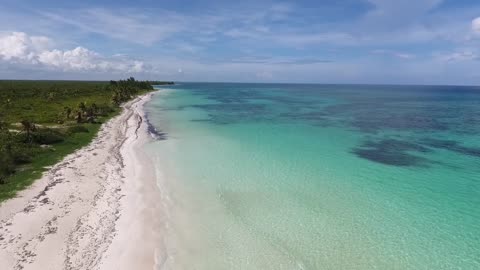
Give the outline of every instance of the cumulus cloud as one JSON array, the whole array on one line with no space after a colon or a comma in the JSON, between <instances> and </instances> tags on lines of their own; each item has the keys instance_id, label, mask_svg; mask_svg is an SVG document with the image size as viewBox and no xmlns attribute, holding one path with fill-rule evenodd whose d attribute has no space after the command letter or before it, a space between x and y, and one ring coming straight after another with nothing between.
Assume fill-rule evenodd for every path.
<instances>
[{"instance_id":1,"label":"cumulus cloud","mask_svg":"<svg viewBox=\"0 0 480 270\"><path fill-rule=\"evenodd\" d=\"M476 33L480 34L480 17L478 17L472 21L472 30Z\"/></svg>"},{"instance_id":2,"label":"cumulus cloud","mask_svg":"<svg viewBox=\"0 0 480 270\"><path fill-rule=\"evenodd\" d=\"M36 36L28 36L27 34L20 32L14 32L12 33L0 35L0 59L7 61L20 61L35 62L36 56L40 51L44 50L48 47L51 42L48 38L44 37Z\"/></svg>"},{"instance_id":3,"label":"cumulus cloud","mask_svg":"<svg viewBox=\"0 0 480 270\"><path fill-rule=\"evenodd\" d=\"M145 71L146 67L144 63L140 61L132 60L124 56L119 56L105 57L98 53L82 47L77 47L71 50L50 49L53 43L51 39L41 36L30 36L22 32L13 32L0 35L0 61L6 62L12 64L21 64L48 68L61 71L87 71L110 72L130 72L137 73Z\"/></svg>"}]
</instances>

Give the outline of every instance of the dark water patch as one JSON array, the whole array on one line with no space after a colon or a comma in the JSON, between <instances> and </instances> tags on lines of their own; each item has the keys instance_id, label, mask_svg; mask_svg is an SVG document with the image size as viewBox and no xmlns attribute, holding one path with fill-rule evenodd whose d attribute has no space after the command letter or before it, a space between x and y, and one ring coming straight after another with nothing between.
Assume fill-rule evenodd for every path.
<instances>
[{"instance_id":1,"label":"dark water patch","mask_svg":"<svg viewBox=\"0 0 480 270\"><path fill-rule=\"evenodd\" d=\"M284 91L274 88L264 88L261 86L249 86L245 85L244 87L226 88L225 87L213 86L208 89L204 89L200 90L192 89L193 94L196 95L202 96L207 99L220 103L229 104L242 104L256 102L266 102L270 103L273 102L288 106L311 106L318 105L319 103L318 99L314 98L313 100L311 96L298 95L294 96L290 93L286 96ZM302 91L298 90L299 94ZM311 91L306 93L311 94Z\"/></svg>"},{"instance_id":2,"label":"dark water patch","mask_svg":"<svg viewBox=\"0 0 480 270\"><path fill-rule=\"evenodd\" d=\"M194 108L198 108L204 110L208 113L208 119L200 119L203 121L209 121L216 124L225 124L243 122L247 121L252 122L263 120L272 120L272 114L267 110L267 106L264 104L251 104L247 103L243 104L234 103L230 104L222 103L220 104L203 104L191 105L190 107Z\"/></svg>"},{"instance_id":3,"label":"dark water patch","mask_svg":"<svg viewBox=\"0 0 480 270\"><path fill-rule=\"evenodd\" d=\"M262 104L246 104L230 103L226 104L222 103L220 104L201 104L191 105L190 107L203 109L204 110L212 112L229 113L238 113L240 114L245 113L249 113L264 112L266 108L266 105Z\"/></svg>"},{"instance_id":4,"label":"dark water patch","mask_svg":"<svg viewBox=\"0 0 480 270\"><path fill-rule=\"evenodd\" d=\"M228 118L228 117L211 116L209 119L193 119L189 121L195 122L199 122L210 123L218 125L225 125L232 124L236 123L240 121L239 119Z\"/></svg>"},{"instance_id":5,"label":"dark water patch","mask_svg":"<svg viewBox=\"0 0 480 270\"><path fill-rule=\"evenodd\" d=\"M260 100L264 100L270 102L280 103L282 105L299 107L303 108L307 108L318 109L319 105L323 104L323 101L322 101L318 99L309 99L305 97L300 97L294 96L296 97L287 96L271 95L269 96L258 97L255 99Z\"/></svg>"},{"instance_id":6,"label":"dark water patch","mask_svg":"<svg viewBox=\"0 0 480 270\"><path fill-rule=\"evenodd\" d=\"M223 96L209 95L208 94L207 99L213 100L220 103L232 104L235 103L240 104L244 104L249 102L249 98L245 96Z\"/></svg>"},{"instance_id":7,"label":"dark water patch","mask_svg":"<svg viewBox=\"0 0 480 270\"><path fill-rule=\"evenodd\" d=\"M380 113L377 115L373 115L369 113L368 115L359 115L355 116L351 123L353 127L357 128L361 131L370 132L374 132L387 129L394 130L407 131L411 130L418 131L444 131L449 129L449 125L427 115L399 115Z\"/></svg>"},{"instance_id":8,"label":"dark water patch","mask_svg":"<svg viewBox=\"0 0 480 270\"><path fill-rule=\"evenodd\" d=\"M426 166L427 160L423 158L404 152L385 152L378 149L369 149L357 148L352 151L359 157L375 162L380 163L387 165L398 166Z\"/></svg>"},{"instance_id":9,"label":"dark water patch","mask_svg":"<svg viewBox=\"0 0 480 270\"><path fill-rule=\"evenodd\" d=\"M174 106L156 105L150 105L149 103L148 110L148 111L159 112L179 111L185 110L185 109L189 107L189 106L182 105Z\"/></svg>"},{"instance_id":10,"label":"dark water patch","mask_svg":"<svg viewBox=\"0 0 480 270\"><path fill-rule=\"evenodd\" d=\"M157 111L181 111L185 110L188 106L176 106L174 107L162 108Z\"/></svg>"},{"instance_id":11,"label":"dark water patch","mask_svg":"<svg viewBox=\"0 0 480 270\"><path fill-rule=\"evenodd\" d=\"M329 119L327 114L323 112L313 111L315 112L300 112L290 111L292 112L280 113L277 117L283 118L287 118L295 120L318 121L326 121Z\"/></svg>"},{"instance_id":12,"label":"dark water patch","mask_svg":"<svg viewBox=\"0 0 480 270\"><path fill-rule=\"evenodd\" d=\"M389 151L415 151L423 153L431 151L429 149L421 145L407 141L405 141L397 139L382 139L382 140L374 142L375 141L368 141L363 144L363 147L374 148L380 148Z\"/></svg>"},{"instance_id":13,"label":"dark water patch","mask_svg":"<svg viewBox=\"0 0 480 270\"><path fill-rule=\"evenodd\" d=\"M326 107L324 111L332 116L336 116L344 120L346 124L363 132L374 133L384 130L393 130L418 132L439 131L451 131L460 134L466 133L470 134L476 131L480 131L480 114L474 102L468 103L454 104L446 102L398 102L385 102L375 100L374 102L363 102L345 103L333 105Z\"/></svg>"},{"instance_id":14,"label":"dark water patch","mask_svg":"<svg viewBox=\"0 0 480 270\"><path fill-rule=\"evenodd\" d=\"M425 106L420 104L385 103L379 102L358 102L360 103L338 104L326 107L324 112L332 116L338 117L346 124L362 132L369 133L375 133L382 130L419 131L443 131L449 129L452 116L442 108L437 106Z\"/></svg>"},{"instance_id":15,"label":"dark water patch","mask_svg":"<svg viewBox=\"0 0 480 270\"><path fill-rule=\"evenodd\" d=\"M195 107L208 111L211 116L211 121L219 124L231 123L250 120L254 122L270 119L281 122L290 120L301 121L314 126L324 126L332 124L363 133L376 134L383 131L423 133L434 131L444 131L460 134L469 134L474 135L480 132L480 92L478 87L434 86L385 86L363 85L319 85L271 84L241 84L217 83L191 84L187 83L179 87L201 97L215 102L215 104L201 105Z\"/></svg>"},{"instance_id":16,"label":"dark water patch","mask_svg":"<svg viewBox=\"0 0 480 270\"><path fill-rule=\"evenodd\" d=\"M229 89L213 87L205 91L205 89L199 90L193 90L193 93L196 95L202 96L210 100L216 101L216 102L229 104L234 103L247 103L251 100L260 98L264 96L262 92L256 91L253 89L243 89L239 88Z\"/></svg>"},{"instance_id":17,"label":"dark water patch","mask_svg":"<svg viewBox=\"0 0 480 270\"><path fill-rule=\"evenodd\" d=\"M156 128L152 127L153 128L148 128L148 131L151 136L156 140L167 140L167 133L158 131Z\"/></svg>"},{"instance_id":18,"label":"dark water patch","mask_svg":"<svg viewBox=\"0 0 480 270\"><path fill-rule=\"evenodd\" d=\"M210 119L192 119L189 121L194 122L212 122L212 120Z\"/></svg>"},{"instance_id":19,"label":"dark water patch","mask_svg":"<svg viewBox=\"0 0 480 270\"><path fill-rule=\"evenodd\" d=\"M425 145L433 148L442 149L455 152L461 154L467 155L469 156L480 157L480 148L472 147L467 147L462 145L458 142L453 140L445 140L429 138L421 140L421 143Z\"/></svg>"},{"instance_id":20,"label":"dark water patch","mask_svg":"<svg viewBox=\"0 0 480 270\"><path fill-rule=\"evenodd\" d=\"M305 112L299 112L292 111L288 112L280 113L275 116L276 121L281 121L285 123L292 123L303 122L311 126L324 127L338 126L339 122L338 120L333 119L323 112L319 111Z\"/></svg>"},{"instance_id":21,"label":"dark water patch","mask_svg":"<svg viewBox=\"0 0 480 270\"><path fill-rule=\"evenodd\" d=\"M359 157L375 162L393 166L413 166L424 167L430 163L427 159L412 154L412 152L419 152L423 153L431 151L427 148L418 144L395 139L384 139L377 141L366 141L360 146L353 149L352 152Z\"/></svg>"},{"instance_id":22,"label":"dark water patch","mask_svg":"<svg viewBox=\"0 0 480 270\"><path fill-rule=\"evenodd\" d=\"M151 122L147 115L145 115L145 121L147 125L147 131L150 135L150 136L156 140L166 140L167 138L167 133L159 131Z\"/></svg>"}]
</instances>

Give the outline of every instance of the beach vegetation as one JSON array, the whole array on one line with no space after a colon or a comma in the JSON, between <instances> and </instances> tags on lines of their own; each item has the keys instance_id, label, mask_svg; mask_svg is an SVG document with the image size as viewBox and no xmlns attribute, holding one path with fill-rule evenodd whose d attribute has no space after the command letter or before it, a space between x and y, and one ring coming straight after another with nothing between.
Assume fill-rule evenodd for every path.
<instances>
[{"instance_id":1,"label":"beach vegetation","mask_svg":"<svg viewBox=\"0 0 480 270\"><path fill-rule=\"evenodd\" d=\"M20 190L28 186L36 179L49 167L60 161L65 156L86 145L96 136L101 124L118 113L122 104L138 95L154 90L153 85L170 84L170 82L137 81L132 77L125 80L105 82L101 81L0 81L0 201L13 197Z\"/></svg>"}]
</instances>

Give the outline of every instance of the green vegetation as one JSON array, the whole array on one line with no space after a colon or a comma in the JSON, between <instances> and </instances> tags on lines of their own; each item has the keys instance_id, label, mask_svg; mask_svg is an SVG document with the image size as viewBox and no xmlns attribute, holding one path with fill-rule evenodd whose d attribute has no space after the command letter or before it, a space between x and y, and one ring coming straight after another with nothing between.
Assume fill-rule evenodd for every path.
<instances>
[{"instance_id":1,"label":"green vegetation","mask_svg":"<svg viewBox=\"0 0 480 270\"><path fill-rule=\"evenodd\" d=\"M125 80L105 82L64 81L0 81L0 201L13 197L20 190L31 184L35 179L39 178L44 170L75 150L88 144L98 132L101 123L118 113L120 104L131 99L136 96L154 90L152 85L163 84L172 84L168 82L160 82L138 81L133 78Z\"/></svg>"}]
</instances>

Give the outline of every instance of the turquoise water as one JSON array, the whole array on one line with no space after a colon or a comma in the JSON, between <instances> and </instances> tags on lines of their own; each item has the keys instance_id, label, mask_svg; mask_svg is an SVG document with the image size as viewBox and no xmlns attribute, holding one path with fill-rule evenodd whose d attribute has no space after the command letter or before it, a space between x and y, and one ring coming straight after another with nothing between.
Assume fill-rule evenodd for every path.
<instances>
[{"instance_id":1,"label":"turquoise water","mask_svg":"<svg viewBox=\"0 0 480 270\"><path fill-rule=\"evenodd\" d=\"M480 269L480 88L465 87L389 86L187 83L161 90L146 107L150 124L165 134L145 147L157 166L158 184L165 204L164 251L160 256L166 269Z\"/></svg>"}]
</instances>

